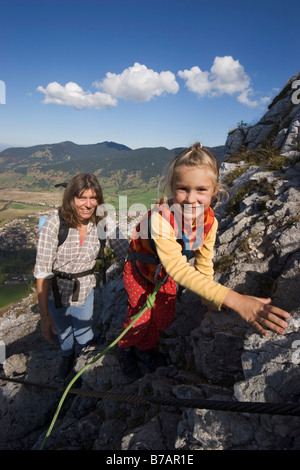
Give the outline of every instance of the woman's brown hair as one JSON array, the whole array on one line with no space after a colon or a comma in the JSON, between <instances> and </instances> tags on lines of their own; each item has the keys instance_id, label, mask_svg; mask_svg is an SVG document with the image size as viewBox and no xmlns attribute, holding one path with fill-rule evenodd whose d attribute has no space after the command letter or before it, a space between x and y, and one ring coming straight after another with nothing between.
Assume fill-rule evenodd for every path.
<instances>
[{"instance_id":1,"label":"woman's brown hair","mask_svg":"<svg viewBox=\"0 0 300 470\"><path fill-rule=\"evenodd\" d=\"M91 189L95 194L98 205L104 204L104 200L102 190L98 180L95 175L91 174L84 173L80 173L73 177L67 186L64 192L63 196L62 205L60 209L60 212L67 226L71 227L76 228L80 223L75 206L74 201L74 197L80 197L85 190ZM102 217L98 216L95 211L91 216L91 220L95 225Z\"/></svg>"}]
</instances>

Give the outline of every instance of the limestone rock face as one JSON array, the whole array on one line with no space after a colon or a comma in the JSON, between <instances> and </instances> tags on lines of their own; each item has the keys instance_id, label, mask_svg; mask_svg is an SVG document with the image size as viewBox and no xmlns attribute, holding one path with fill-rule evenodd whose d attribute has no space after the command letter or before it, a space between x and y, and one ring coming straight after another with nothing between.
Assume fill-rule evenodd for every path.
<instances>
[{"instance_id":1,"label":"limestone rock face","mask_svg":"<svg viewBox=\"0 0 300 470\"><path fill-rule=\"evenodd\" d=\"M300 74L291 78L284 89L273 101L268 110L264 115L259 122L252 126L245 125L236 129L230 133L226 142L225 149L225 154L235 154L240 148L244 146L250 149L256 149L263 144L267 143L280 149L281 153L290 152L295 152L299 151L300 135L299 131L300 119L300 104L294 104L292 96L295 91L292 84L299 80Z\"/></svg>"},{"instance_id":2,"label":"limestone rock face","mask_svg":"<svg viewBox=\"0 0 300 470\"><path fill-rule=\"evenodd\" d=\"M215 280L245 294L272 298L272 303L292 313L287 332L283 336L271 333L263 338L233 312L211 312L202 304L200 298L185 289L178 305L174 322L160 337L159 348L166 356L168 364L152 373L144 368L145 376L131 384L127 383L120 370L114 346L81 375L81 390L97 393L111 392L119 396L126 394L135 398L130 402L118 399L69 395L46 444L46 449L141 450L245 450L300 449L299 417L270 414L229 412L171 405L145 404L139 402L140 398L215 400L230 402L300 403L300 210L300 187L299 106L291 102L292 86L287 86L256 126L239 128L228 136L225 159L221 167L221 179L229 185L229 197L215 208L219 229L215 252ZM60 383L56 374L60 354L58 344L48 345L41 336L36 296L32 295L7 311L0 319L0 338L6 345L6 360L3 365L2 376L64 389L67 383ZM63 391L0 380L0 449L39 449ZM112 266L108 284L95 290L95 327L98 337L97 345L77 357L75 370L80 371L84 365L103 352L120 334L126 311L126 296L119 267Z\"/></svg>"}]
</instances>

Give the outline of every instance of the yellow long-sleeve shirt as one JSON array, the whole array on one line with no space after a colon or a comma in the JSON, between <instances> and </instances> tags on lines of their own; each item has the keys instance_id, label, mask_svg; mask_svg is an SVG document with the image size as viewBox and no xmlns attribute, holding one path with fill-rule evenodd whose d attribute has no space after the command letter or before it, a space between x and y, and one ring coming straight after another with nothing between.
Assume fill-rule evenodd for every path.
<instances>
[{"instance_id":1,"label":"yellow long-sleeve shirt","mask_svg":"<svg viewBox=\"0 0 300 470\"><path fill-rule=\"evenodd\" d=\"M213 280L214 271L213 266L214 247L218 225L217 219L215 217L213 225L206 237L203 246L196 250L194 266L190 265L185 255L183 255L181 245L177 242L173 228L159 213L154 211L151 216L151 234L155 243L158 256L167 273L179 284L200 296L204 301L204 303L212 303L220 310L224 299L229 289Z\"/></svg>"}]
</instances>

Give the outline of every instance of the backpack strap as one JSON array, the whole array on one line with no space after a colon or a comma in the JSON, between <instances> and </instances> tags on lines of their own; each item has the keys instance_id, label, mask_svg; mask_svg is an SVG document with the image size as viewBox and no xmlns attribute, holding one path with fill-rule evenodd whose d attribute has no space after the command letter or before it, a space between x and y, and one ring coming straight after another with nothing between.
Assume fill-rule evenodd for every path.
<instances>
[{"instance_id":1,"label":"backpack strap","mask_svg":"<svg viewBox=\"0 0 300 470\"><path fill-rule=\"evenodd\" d=\"M66 239L68 235L69 229L65 223L65 222L60 212L58 212L59 217L59 221L58 240L58 247L63 244Z\"/></svg>"}]
</instances>

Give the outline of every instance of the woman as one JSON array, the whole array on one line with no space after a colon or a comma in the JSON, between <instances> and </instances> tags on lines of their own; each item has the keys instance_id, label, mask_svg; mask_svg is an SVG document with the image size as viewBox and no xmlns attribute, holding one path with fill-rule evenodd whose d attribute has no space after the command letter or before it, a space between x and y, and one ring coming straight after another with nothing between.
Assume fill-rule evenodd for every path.
<instances>
[{"instance_id":1,"label":"woman","mask_svg":"<svg viewBox=\"0 0 300 470\"><path fill-rule=\"evenodd\" d=\"M93 271L100 248L100 244L97 232L97 223L106 216L99 217L96 213L97 206L103 204L103 194L97 178L91 174L82 173L75 176L68 184L64 192L62 205L59 211L52 214L45 222L40 232L37 249L36 264L34 270L34 275L37 280L37 290L41 321L42 335L51 343L53 333L58 335L62 353L62 358L59 374L61 378L65 378L72 369L75 357L75 339L81 349L88 345L94 338L92 325L95 278ZM116 252L117 256L125 257L128 243L125 239L111 240L112 247ZM68 229L67 237L60 246L58 234L61 224L61 219ZM112 232L111 227L107 232L107 238Z\"/></svg>"}]
</instances>

